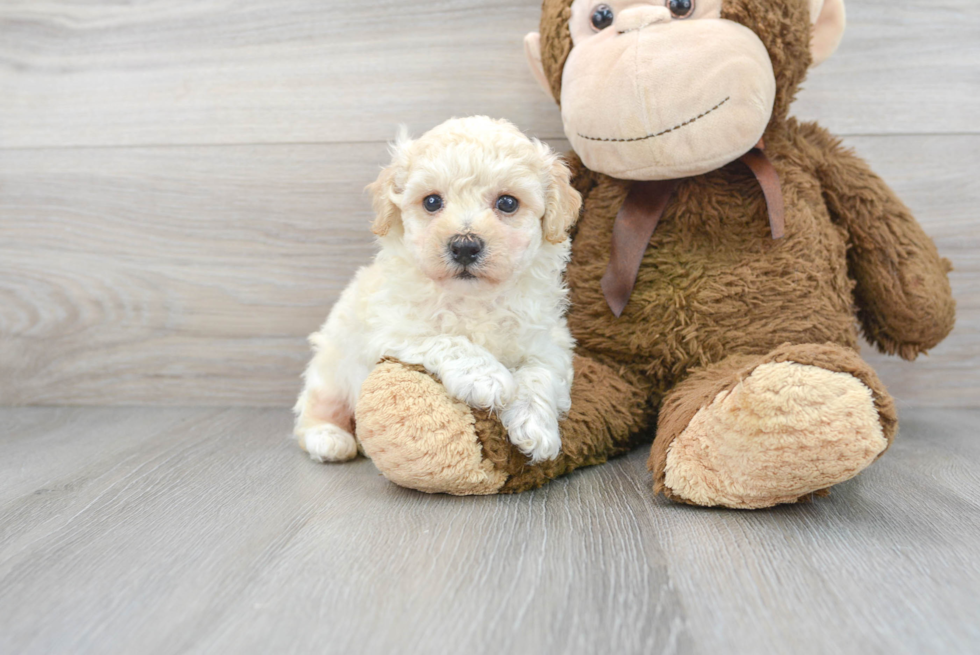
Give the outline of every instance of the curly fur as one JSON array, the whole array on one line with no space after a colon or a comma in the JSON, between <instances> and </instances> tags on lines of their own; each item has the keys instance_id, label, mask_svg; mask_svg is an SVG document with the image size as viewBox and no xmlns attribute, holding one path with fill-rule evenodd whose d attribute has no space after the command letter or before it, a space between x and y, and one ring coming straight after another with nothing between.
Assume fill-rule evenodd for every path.
<instances>
[{"instance_id":1,"label":"curly fur","mask_svg":"<svg viewBox=\"0 0 980 655\"><path fill-rule=\"evenodd\" d=\"M567 289L561 277L569 256L567 232L579 212L580 196L568 183L569 171L546 145L525 137L509 123L475 117L449 121L413 142L402 136L393 148L393 162L371 186L377 215L374 228L382 248L372 265L361 269L336 303L321 330L309 337L316 353L305 374L305 387L297 402L296 434L302 446L317 460L341 461L357 454L350 421L363 383L380 359L393 356L406 363L419 364L439 376L452 395L471 405L495 411L507 426L510 441L535 461L557 457L561 445L557 419L569 410L573 343L566 323ZM479 259L467 269L451 258L448 244L461 233L486 244ZM517 196L521 207L511 215L501 215L493 206L501 194ZM437 212L426 212L421 201L436 192L443 195L445 206Z\"/></svg>"}]
</instances>

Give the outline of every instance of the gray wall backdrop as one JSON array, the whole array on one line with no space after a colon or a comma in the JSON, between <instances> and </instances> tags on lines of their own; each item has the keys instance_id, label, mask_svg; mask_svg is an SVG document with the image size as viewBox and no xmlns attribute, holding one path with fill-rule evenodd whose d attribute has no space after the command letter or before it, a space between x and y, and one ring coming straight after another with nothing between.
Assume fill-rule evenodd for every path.
<instances>
[{"instance_id":1,"label":"gray wall backdrop","mask_svg":"<svg viewBox=\"0 0 980 655\"><path fill-rule=\"evenodd\" d=\"M378 1L266 0L118 3L0 0L0 404L289 405L309 351L303 337L318 326L349 277L372 253L369 203L361 191L386 160L386 143L401 122L417 133L453 115L480 113L509 118L530 133L565 148L558 111L536 86L523 62L522 37L538 24L537 0L384 0ZM902 196L956 267L952 282L960 305L957 331L928 357L912 365L865 350L902 405L977 406L980 401L980 71L980 4L973 0L849 0L849 29L837 55L812 73L794 109L798 117L817 120L847 139Z\"/></svg>"}]
</instances>

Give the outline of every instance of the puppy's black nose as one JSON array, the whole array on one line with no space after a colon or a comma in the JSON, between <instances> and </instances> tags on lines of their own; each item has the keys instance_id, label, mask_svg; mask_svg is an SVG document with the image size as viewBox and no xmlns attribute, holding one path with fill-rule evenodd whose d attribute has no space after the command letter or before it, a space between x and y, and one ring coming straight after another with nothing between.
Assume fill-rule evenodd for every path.
<instances>
[{"instance_id":1,"label":"puppy's black nose","mask_svg":"<svg viewBox=\"0 0 980 655\"><path fill-rule=\"evenodd\" d=\"M483 251L485 244L481 238L470 235L455 235L449 240L448 245L449 251L453 260L464 267L476 262L480 257Z\"/></svg>"}]
</instances>

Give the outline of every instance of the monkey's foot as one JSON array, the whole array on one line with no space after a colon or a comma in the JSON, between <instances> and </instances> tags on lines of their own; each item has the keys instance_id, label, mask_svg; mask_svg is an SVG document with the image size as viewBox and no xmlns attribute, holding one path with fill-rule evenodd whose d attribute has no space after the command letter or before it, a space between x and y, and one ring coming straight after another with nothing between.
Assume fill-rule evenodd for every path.
<instances>
[{"instance_id":1,"label":"monkey's foot","mask_svg":"<svg viewBox=\"0 0 980 655\"><path fill-rule=\"evenodd\" d=\"M721 391L699 409L668 445L662 471L658 477L658 488L673 499L697 505L752 509L793 502L856 476L886 449L891 434L885 435L874 392L853 374L790 361L771 361L755 367L747 377ZM894 420L886 420L887 428L893 432Z\"/></svg>"},{"instance_id":2,"label":"monkey's foot","mask_svg":"<svg viewBox=\"0 0 980 655\"><path fill-rule=\"evenodd\" d=\"M577 468L599 464L635 445L636 437L649 421L649 389L621 377L616 371L587 357L575 356L575 380L571 389L572 408L560 425L562 450L556 458L534 463L512 443L498 416L486 410L473 409L451 397L439 381L420 367L389 360L378 365L363 384L356 412L357 435L363 450L388 479L400 485L426 492L465 495L520 492L538 487Z\"/></svg>"},{"instance_id":3,"label":"monkey's foot","mask_svg":"<svg viewBox=\"0 0 980 655\"><path fill-rule=\"evenodd\" d=\"M423 370L392 361L385 361L378 365L363 385L356 411L357 434L364 451L387 478L399 485L429 493L447 493L455 495L480 495L497 493L509 476L485 458L475 425L475 417L467 405L450 397L441 384Z\"/></svg>"}]
</instances>

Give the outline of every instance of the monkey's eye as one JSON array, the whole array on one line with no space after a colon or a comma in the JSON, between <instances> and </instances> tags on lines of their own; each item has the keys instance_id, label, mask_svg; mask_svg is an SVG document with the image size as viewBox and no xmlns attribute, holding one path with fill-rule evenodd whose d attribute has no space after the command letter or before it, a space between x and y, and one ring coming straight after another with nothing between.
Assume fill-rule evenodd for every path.
<instances>
[{"instance_id":1,"label":"monkey's eye","mask_svg":"<svg viewBox=\"0 0 980 655\"><path fill-rule=\"evenodd\" d=\"M695 0L669 0L669 8L673 17L681 19L689 17L694 11Z\"/></svg>"},{"instance_id":2,"label":"monkey's eye","mask_svg":"<svg viewBox=\"0 0 980 655\"><path fill-rule=\"evenodd\" d=\"M512 214L517 211L519 204L518 200L512 196L508 195L503 195L498 198L496 202L496 208L500 211L506 214Z\"/></svg>"},{"instance_id":3,"label":"monkey's eye","mask_svg":"<svg viewBox=\"0 0 980 655\"><path fill-rule=\"evenodd\" d=\"M591 23L595 30L600 31L612 25L614 18L613 10L607 4L599 4L592 10Z\"/></svg>"},{"instance_id":4,"label":"monkey's eye","mask_svg":"<svg viewBox=\"0 0 980 655\"><path fill-rule=\"evenodd\" d=\"M427 212L434 213L440 210L443 206L443 198L435 193L424 198L423 202L423 206Z\"/></svg>"}]
</instances>

